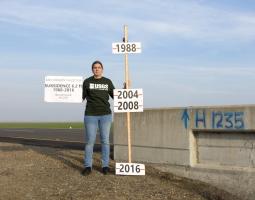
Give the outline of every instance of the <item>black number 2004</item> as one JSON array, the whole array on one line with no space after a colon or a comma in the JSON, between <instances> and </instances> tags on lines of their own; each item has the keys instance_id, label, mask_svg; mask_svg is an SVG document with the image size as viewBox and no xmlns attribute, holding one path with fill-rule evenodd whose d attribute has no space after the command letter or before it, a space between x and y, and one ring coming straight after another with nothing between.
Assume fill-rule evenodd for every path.
<instances>
[{"instance_id":1,"label":"black number 2004","mask_svg":"<svg viewBox=\"0 0 255 200\"><path fill-rule=\"evenodd\" d=\"M118 91L118 99L124 99L131 98L135 97L138 98L138 90L132 91L133 90L125 91L127 90L121 91L122 90Z\"/></svg>"}]
</instances>

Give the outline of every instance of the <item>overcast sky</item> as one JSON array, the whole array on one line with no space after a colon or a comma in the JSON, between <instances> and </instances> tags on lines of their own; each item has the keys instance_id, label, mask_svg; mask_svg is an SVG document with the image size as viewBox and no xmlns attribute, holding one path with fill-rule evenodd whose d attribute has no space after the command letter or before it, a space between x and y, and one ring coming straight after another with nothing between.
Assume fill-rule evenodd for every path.
<instances>
[{"instance_id":1,"label":"overcast sky","mask_svg":"<svg viewBox=\"0 0 255 200\"><path fill-rule=\"evenodd\" d=\"M142 42L142 54L133 54L129 56L130 75L133 88L144 88L144 108L223 105L254 104L255 94L255 1L249 0L153 0L128 1L110 0L106 1L64 0L0 0L0 122L9 121L82 121L85 104L44 103L44 76L49 75L60 75L81 76L85 78L91 76L91 63L99 58L104 64L104 75L112 80L116 88L121 88L124 81L124 56L112 54L111 46L112 42L122 42L124 24L128 25L129 31L129 41Z\"/></svg>"}]
</instances>

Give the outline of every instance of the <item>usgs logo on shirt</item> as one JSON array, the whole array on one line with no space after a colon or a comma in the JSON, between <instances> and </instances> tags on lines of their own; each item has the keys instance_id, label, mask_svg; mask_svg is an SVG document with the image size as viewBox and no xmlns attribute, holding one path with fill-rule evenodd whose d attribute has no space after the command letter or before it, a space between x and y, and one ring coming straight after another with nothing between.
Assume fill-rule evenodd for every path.
<instances>
[{"instance_id":1,"label":"usgs logo on shirt","mask_svg":"<svg viewBox=\"0 0 255 200\"><path fill-rule=\"evenodd\" d=\"M89 88L93 90L104 90L108 91L108 84L98 84L90 83L90 84Z\"/></svg>"}]
</instances>

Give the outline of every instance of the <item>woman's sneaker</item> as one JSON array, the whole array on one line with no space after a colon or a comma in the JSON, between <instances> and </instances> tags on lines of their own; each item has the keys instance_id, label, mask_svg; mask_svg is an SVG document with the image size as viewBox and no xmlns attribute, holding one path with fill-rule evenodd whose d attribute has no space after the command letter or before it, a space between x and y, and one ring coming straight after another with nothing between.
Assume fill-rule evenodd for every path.
<instances>
[{"instance_id":1,"label":"woman's sneaker","mask_svg":"<svg viewBox=\"0 0 255 200\"><path fill-rule=\"evenodd\" d=\"M86 167L86 169L85 167L81 173L84 177L85 176L91 174L92 170L92 168L90 167Z\"/></svg>"},{"instance_id":2,"label":"woman's sneaker","mask_svg":"<svg viewBox=\"0 0 255 200\"><path fill-rule=\"evenodd\" d=\"M105 176L106 175L109 173L109 167L104 167L102 168L102 172Z\"/></svg>"}]
</instances>

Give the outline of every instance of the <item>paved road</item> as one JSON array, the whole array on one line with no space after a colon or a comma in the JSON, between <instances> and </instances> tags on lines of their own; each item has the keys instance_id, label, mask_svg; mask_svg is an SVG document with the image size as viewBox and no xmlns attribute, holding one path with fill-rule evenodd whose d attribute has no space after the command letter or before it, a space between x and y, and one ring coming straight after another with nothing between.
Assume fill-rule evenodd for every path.
<instances>
[{"instance_id":1,"label":"paved road","mask_svg":"<svg viewBox=\"0 0 255 200\"><path fill-rule=\"evenodd\" d=\"M83 129L14 129L10 128L12 129L0 129L0 137L9 137L22 138L39 139L63 141L69 141L84 142L84 134Z\"/></svg>"},{"instance_id":2,"label":"paved road","mask_svg":"<svg viewBox=\"0 0 255 200\"><path fill-rule=\"evenodd\" d=\"M84 136L84 130L82 129L11 129L1 128L0 131L0 141L19 143L27 144L48 146L74 148L84 148L85 139ZM98 148L98 144L100 144L99 136L97 133L96 145L97 143L96 148ZM110 144L114 143L113 142L113 138L111 134L110 136Z\"/></svg>"}]
</instances>

